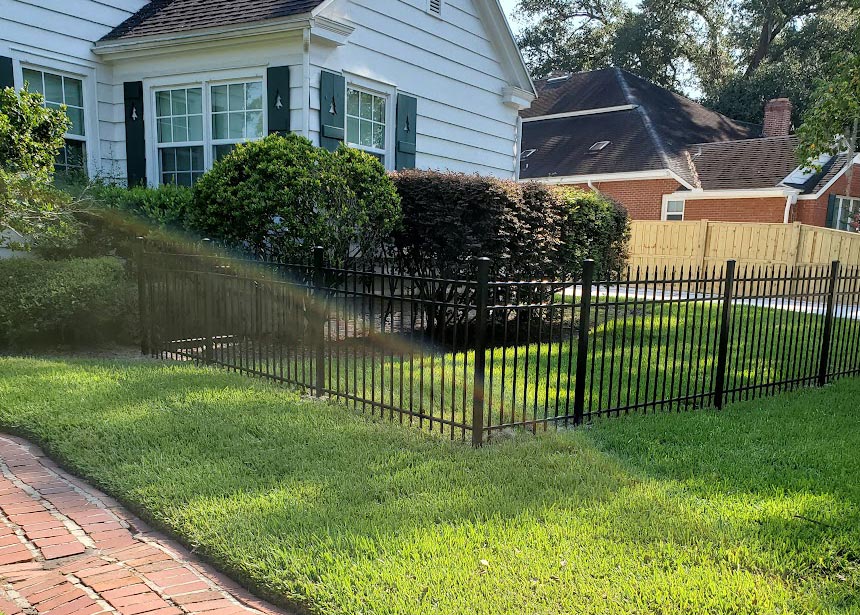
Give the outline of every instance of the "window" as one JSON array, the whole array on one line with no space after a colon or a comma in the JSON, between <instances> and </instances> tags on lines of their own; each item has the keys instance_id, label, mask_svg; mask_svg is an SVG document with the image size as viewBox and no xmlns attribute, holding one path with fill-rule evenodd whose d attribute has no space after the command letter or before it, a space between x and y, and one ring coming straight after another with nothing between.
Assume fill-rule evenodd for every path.
<instances>
[{"instance_id":1,"label":"window","mask_svg":"<svg viewBox=\"0 0 860 615\"><path fill-rule=\"evenodd\" d=\"M610 143L610 141L598 141L592 145L589 149L590 152L595 152L600 151L607 147Z\"/></svg>"},{"instance_id":2,"label":"window","mask_svg":"<svg viewBox=\"0 0 860 615\"><path fill-rule=\"evenodd\" d=\"M155 112L160 182L192 186L212 163L226 155L239 143L264 137L263 81L244 82L157 90L155 94Z\"/></svg>"},{"instance_id":3,"label":"window","mask_svg":"<svg viewBox=\"0 0 860 615\"><path fill-rule=\"evenodd\" d=\"M666 215L665 219L668 221L684 221L684 216L685 202L682 200L668 200L666 206Z\"/></svg>"},{"instance_id":4,"label":"window","mask_svg":"<svg viewBox=\"0 0 860 615\"><path fill-rule=\"evenodd\" d=\"M28 68L23 68L22 73L23 79L31 92L39 92L44 96L46 108L59 109L64 105L71 124L65 135L65 144L56 161L56 168L62 171L81 170L85 169L86 149L86 138L84 116L83 81L79 79Z\"/></svg>"},{"instance_id":5,"label":"window","mask_svg":"<svg viewBox=\"0 0 860 615\"><path fill-rule=\"evenodd\" d=\"M387 102L385 97L349 87L347 91L346 132L346 141L349 146L364 150L376 156L385 165Z\"/></svg>"},{"instance_id":6,"label":"window","mask_svg":"<svg viewBox=\"0 0 860 615\"><path fill-rule=\"evenodd\" d=\"M160 183L190 186L201 176L205 169L204 155L203 112L202 87L176 89L156 91L156 121Z\"/></svg>"},{"instance_id":7,"label":"window","mask_svg":"<svg viewBox=\"0 0 860 615\"><path fill-rule=\"evenodd\" d=\"M858 227L856 221L858 215L860 215L860 198L856 198L841 196L836 196L837 215L835 221L835 228L839 230L854 231L858 231Z\"/></svg>"}]
</instances>

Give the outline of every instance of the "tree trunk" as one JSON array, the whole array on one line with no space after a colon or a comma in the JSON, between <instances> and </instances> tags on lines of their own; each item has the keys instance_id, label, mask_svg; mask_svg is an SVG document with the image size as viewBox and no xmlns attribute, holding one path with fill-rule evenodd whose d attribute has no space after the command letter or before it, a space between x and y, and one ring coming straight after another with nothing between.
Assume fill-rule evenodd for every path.
<instances>
[{"instance_id":1,"label":"tree trunk","mask_svg":"<svg viewBox=\"0 0 860 615\"><path fill-rule=\"evenodd\" d=\"M764 16L758 43L754 52L749 61L745 74L746 78L754 73L767 56L771 45L775 37L781 30L783 25L777 23L773 12L773 7L769 5L765 10Z\"/></svg>"}]
</instances>

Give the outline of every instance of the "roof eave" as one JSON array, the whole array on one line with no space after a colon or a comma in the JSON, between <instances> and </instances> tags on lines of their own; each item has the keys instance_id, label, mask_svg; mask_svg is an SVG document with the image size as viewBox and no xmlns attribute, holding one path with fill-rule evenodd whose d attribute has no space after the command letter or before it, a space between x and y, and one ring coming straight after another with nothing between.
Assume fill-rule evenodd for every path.
<instances>
[{"instance_id":1,"label":"roof eave","mask_svg":"<svg viewBox=\"0 0 860 615\"><path fill-rule=\"evenodd\" d=\"M244 37L300 30L311 26L313 19L312 13L303 13L279 19L230 25L220 27L178 32L156 35L103 40L97 41L92 50L97 55L105 57L131 52L137 52L181 45L191 45L199 43L227 40Z\"/></svg>"}]
</instances>

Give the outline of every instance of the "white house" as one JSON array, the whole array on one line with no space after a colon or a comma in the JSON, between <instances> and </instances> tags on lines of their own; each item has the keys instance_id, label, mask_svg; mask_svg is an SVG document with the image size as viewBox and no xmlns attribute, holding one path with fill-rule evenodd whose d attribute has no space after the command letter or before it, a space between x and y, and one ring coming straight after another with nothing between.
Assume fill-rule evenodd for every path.
<instances>
[{"instance_id":1,"label":"white house","mask_svg":"<svg viewBox=\"0 0 860 615\"><path fill-rule=\"evenodd\" d=\"M377 155L388 169L427 168L471 172L511 178L518 174L519 111L529 106L536 94L498 0L106 0L0 0L0 87L26 83L45 94L47 105L65 104L73 123L61 165L75 166L84 160L89 174L154 185L162 181L189 184L237 142L292 130L325 147L336 148L342 141Z\"/></svg>"}]
</instances>

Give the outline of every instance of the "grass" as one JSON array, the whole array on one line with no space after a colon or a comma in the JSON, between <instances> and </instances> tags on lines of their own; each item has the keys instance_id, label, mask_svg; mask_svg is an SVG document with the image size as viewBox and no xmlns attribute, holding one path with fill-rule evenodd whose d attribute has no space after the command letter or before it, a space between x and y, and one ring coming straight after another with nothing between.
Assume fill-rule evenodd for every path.
<instances>
[{"instance_id":1,"label":"grass","mask_svg":"<svg viewBox=\"0 0 860 615\"><path fill-rule=\"evenodd\" d=\"M64 361L0 358L0 427L40 441L51 455L173 532L227 570L271 596L326 614L481 614L860 613L860 416L856 411L860 380L846 379L822 389L734 405L723 412L671 413L604 421L588 429L531 436L522 434L479 450L355 415L342 407L308 401L291 392L231 374L174 364Z\"/></svg>"}]
</instances>

